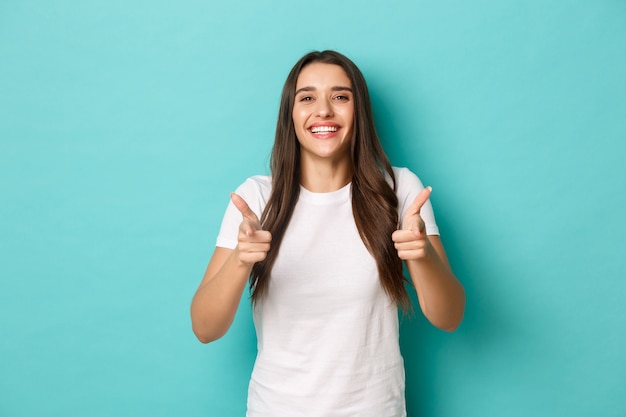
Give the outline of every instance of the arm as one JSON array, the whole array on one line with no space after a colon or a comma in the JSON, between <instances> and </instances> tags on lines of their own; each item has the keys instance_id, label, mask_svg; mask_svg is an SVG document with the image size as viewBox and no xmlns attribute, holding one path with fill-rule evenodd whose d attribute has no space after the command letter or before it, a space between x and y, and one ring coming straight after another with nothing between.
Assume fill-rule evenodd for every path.
<instances>
[{"instance_id":1,"label":"arm","mask_svg":"<svg viewBox=\"0 0 626 417\"><path fill-rule=\"evenodd\" d=\"M232 323L249 276L254 263L264 259L270 247L271 236L269 232L261 230L259 220L240 196L233 194L230 198L243 215L243 219L239 228L238 243L236 249L229 249L217 247L208 265L202 281L192 300L191 309L192 328L197 338L204 343L208 343L222 337L229 328Z\"/></svg>"},{"instance_id":2,"label":"arm","mask_svg":"<svg viewBox=\"0 0 626 417\"><path fill-rule=\"evenodd\" d=\"M424 223L419 214L420 209L430 196L431 188L427 187L417 197L406 213L402 222L402 228L393 233L392 238L400 258L404 260L417 292L420 306L424 314L433 325L443 330L452 331L458 327L463 317L465 305L465 291L451 269L439 236L426 236Z\"/></svg>"}]
</instances>

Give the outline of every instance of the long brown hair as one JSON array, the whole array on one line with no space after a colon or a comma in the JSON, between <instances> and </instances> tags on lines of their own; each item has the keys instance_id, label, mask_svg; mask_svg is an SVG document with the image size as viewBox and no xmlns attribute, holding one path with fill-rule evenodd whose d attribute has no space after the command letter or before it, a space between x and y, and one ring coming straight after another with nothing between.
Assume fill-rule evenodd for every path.
<instances>
[{"instance_id":1,"label":"long brown hair","mask_svg":"<svg viewBox=\"0 0 626 417\"><path fill-rule=\"evenodd\" d=\"M374 125L368 89L363 75L354 63L343 55L334 51L325 51L308 53L298 61L290 72L283 87L279 111L274 145L271 157L272 192L261 217L262 228L272 233L272 244L265 260L253 266L250 281L253 302L259 301L267 290L271 271L278 254L281 243L299 197L300 187L300 147L293 124L292 115L297 79L302 69L313 62L338 65L344 70L352 84L354 111L353 137L351 141L351 152L352 182L351 187L352 205L355 222L361 238L376 262L382 287L394 302L406 309L410 302L404 284L406 280L403 275L402 264L391 239L391 235L398 225L398 201L395 192L395 177L390 163L381 145ZM391 178L391 186L386 179Z\"/></svg>"}]
</instances>

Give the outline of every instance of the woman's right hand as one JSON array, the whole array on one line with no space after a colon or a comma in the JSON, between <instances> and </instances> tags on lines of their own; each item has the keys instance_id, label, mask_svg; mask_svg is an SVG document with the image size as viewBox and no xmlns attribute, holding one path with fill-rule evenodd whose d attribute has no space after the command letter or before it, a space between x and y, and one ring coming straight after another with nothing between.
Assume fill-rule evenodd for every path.
<instances>
[{"instance_id":1,"label":"woman's right hand","mask_svg":"<svg viewBox=\"0 0 626 417\"><path fill-rule=\"evenodd\" d=\"M202 343L208 343L218 339L226 333L233 321L244 290L254 263L264 260L270 248L271 233L261 229L259 220L240 195L232 193L231 198L233 203L243 216L238 233L238 245L233 249L222 247L216 247L210 260L201 283L192 301L191 310L192 327L195 334Z\"/></svg>"},{"instance_id":2,"label":"woman's right hand","mask_svg":"<svg viewBox=\"0 0 626 417\"><path fill-rule=\"evenodd\" d=\"M239 228L238 239L238 244L236 250L239 262L250 267L255 263L264 260L270 248L271 238L271 233L261 229L260 221L256 215L249 207L245 200L239 195L232 193L231 198L232 202L241 213L243 218Z\"/></svg>"}]
</instances>

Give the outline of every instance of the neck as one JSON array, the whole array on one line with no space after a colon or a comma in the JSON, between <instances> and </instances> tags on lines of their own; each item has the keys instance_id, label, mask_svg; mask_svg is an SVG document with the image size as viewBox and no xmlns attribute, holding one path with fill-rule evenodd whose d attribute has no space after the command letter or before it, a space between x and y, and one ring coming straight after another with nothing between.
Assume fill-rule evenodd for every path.
<instances>
[{"instance_id":1,"label":"neck","mask_svg":"<svg viewBox=\"0 0 626 417\"><path fill-rule=\"evenodd\" d=\"M340 161L313 161L306 158L301 158L301 185L309 191L319 193L336 191L342 188L350 182L352 178L350 162L347 158Z\"/></svg>"}]
</instances>

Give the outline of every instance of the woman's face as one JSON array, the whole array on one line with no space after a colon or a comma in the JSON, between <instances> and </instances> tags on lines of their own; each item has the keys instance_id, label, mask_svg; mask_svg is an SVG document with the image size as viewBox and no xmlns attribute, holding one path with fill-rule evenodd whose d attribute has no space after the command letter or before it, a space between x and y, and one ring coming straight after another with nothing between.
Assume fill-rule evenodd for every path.
<instances>
[{"instance_id":1,"label":"woman's face","mask_svg":"<svg viewBox=\"0 0 626 417\"><path fill-rule=\"evenodd\" d=\"M350 81L344 70L339 65L320 63L311 63L301 70L296 83L296 92L292 115L295 131L301 146L301 157L316 159L331 159L335 160L349 158L350 141L352 137L352 131L354 116L354 108L352 86Z\"/></svg>"}]
</instances>

